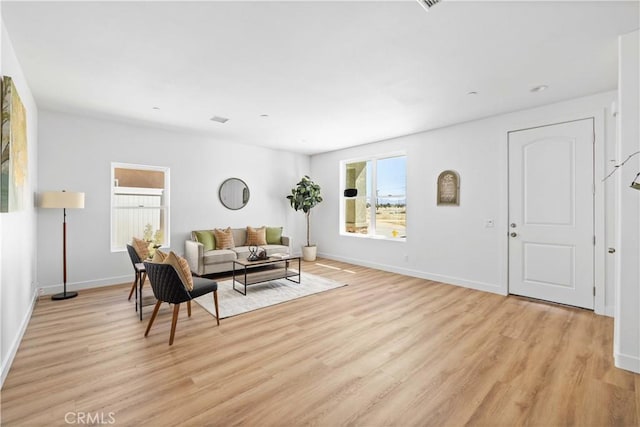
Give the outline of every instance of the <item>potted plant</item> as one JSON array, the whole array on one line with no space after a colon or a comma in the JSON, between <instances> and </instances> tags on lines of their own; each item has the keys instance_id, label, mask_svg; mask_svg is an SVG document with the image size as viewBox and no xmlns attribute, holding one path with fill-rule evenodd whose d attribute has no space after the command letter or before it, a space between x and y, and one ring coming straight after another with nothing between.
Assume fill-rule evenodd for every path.
<instances>
[{"instance_id":1,"label":"potted plant","mask_svg":"<svg viewBox=\"0 0 640 427\"><path fill-rule=\"evenodd\" d=\"M143 240L147 242L149 251L152 257L156 250L162 246L163 240L163 233L161 229L157 229L154 234L152 225L148 222L145 226L143 234Z\"/></svg>"},{"instance_id":2,"label":"potted plant","mask_svg":"<svg viewBox=\"0 0 640 427\"><path fill-rule=\"evenodd\" d=\"M315 261L317 250L316 245L310 245L310 217L311 209L323 201L320 192L320 186L312 181L309 176L305 175L302 178L291 191L291 195L287 196L293 209L297 211L302 210L306 216L307 234L307 245L302 247L303 257L304 261Z\"/></svg>"}]
</instances>

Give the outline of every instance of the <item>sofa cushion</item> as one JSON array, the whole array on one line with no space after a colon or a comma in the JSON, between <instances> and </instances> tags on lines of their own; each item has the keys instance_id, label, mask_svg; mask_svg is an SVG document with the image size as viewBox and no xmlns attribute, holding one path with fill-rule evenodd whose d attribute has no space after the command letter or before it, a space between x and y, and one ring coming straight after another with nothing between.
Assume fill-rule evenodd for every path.
<instances>
[{"instance_id":1,"label":"sofa cushion","mask_svg":"<svg viewBox=\"0 0 640 427\"><path fill-rule=\"evenodd\" d=\"M247 230L247 236L245 246L256 245L263 245L267 244L266 237L266 229L264 226L260 228L255 229L247 225L246 232Z\"/></svg>"},{"instance_id":2,"label":"sofa cushion","mask_svg":"<svg viewBox=\"0 0 640 427\"><path fill-rule=\"evenodd\" d=\"M233 228L232 230L235 246L245 246L246 244L246 236L247 238L246 228Z\"/></svg>"},{"instance_id":3,"label":"sofa cushion","mask_svg":"<svg viewBox=\"0 0 640 427\"><path fill-rule=\"evenodd\" d=\"M237 255L237 259L247 259L249 255L249 247L247 246L240 246L233 248L233 250L236 254Z\"/></svg>"},{"instance_id":4,"label":"sofa cushion","mask_svg":"<svg viewBox=\"0 0 640 427\"><path fill-rule=\"evenodd\" d=\"M216 248L215 239L213 232L209 230L202 230L198 231L193 231L197 242L202 243L204 247L204 251L212 250Z\"/></svg>"},{"instance_id":5,"label":"sofa cushion","mask_svg":"<svg viewBox=\"0 0 640 427\"><path fill-rule=\"evenodd\" d=\"M289 254L289 248L288 246L280 245L262 245L261 248L265 249L267 253L267 255L271 256L273 254L278 253L282 253Z\"/></svg>"},{"instance_id":6,"label":"sofa cushion","mask_svg":"<svg viewBox=\"0 0 640 427\"><path fill-rule=\"evenodd\" d=\"M215 243L216 244L215 249L230 249L235 247L234 237L232 231L230 227L228 227L224 230L220 229L214 229Z\"/></svg>"},{"instance_id":7,"label":"sofa cushion","mask_svg":"<svg viewBox=\"0 0 640 427\"><path fill-rule=\"evenodd\" d=\"M269 245L277 244L281 244L282 230L284 229L281 227L266 227L266 244L271 244Z\"/></svg>"},{"instance_id":8,"label":"sofa cushion","mask_svg":"<svg viewBox=\"0 0 640 427\"><path fill-rule=\"evenodd\" d=\"M237 259L236 252L230 250L224 249L226 250L213 250L204 252L203 259L203 263L206 265L220 263L229 262Z\"/></svg>"}]
</instances>

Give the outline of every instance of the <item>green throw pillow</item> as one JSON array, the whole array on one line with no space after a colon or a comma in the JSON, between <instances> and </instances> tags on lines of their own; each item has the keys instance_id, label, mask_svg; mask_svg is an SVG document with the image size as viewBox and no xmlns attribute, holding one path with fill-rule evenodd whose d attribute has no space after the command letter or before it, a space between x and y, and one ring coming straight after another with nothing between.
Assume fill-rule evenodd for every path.
<instances>
[{"instance_id":1,"label":"green throw pillow","mask_svg":"<svg viewBox=\"0 0 640 427\"><path fill-rule=\"evenodd\" d=\"M266 230L266 238L267 244L274 244L278 245L281 244L282 231L282 227L267 227Z\"/></svg>"},{"instance_id":2,"label":"green throw pillow","mask_svg":"<svg viewBox=\"0 0 640 427\"><path fill-rule=\"evenodd\" d=\"M204 248L204 251L209 251L215 249L215 238L212 232L206 230L204 231L195 231L196 238L198 242L203 244Z\"/></svg>"}]
</instances>

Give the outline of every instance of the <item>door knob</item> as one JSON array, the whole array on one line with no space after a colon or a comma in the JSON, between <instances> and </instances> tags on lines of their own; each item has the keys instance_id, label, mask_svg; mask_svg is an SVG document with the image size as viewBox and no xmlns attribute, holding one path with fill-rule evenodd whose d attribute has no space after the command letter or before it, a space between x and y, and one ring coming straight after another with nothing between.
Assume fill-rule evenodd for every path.
<instances>
[{"instance_id":1,"label":"door knob","mask_svg":"<svg viewBox=\"0 0 640 427\"><path fill-rule=\"evenodd\" d=\"M511 233L510 234L511 237L516 237L517 235L517 233L513 232Z\"/></svg>"},{"instance_id":2,"label":"door knob","mask_svg":"<svg viewBox=\"0 0 640 427\"><path fill-rule=\"evenodd\" d=\"M510 226L512 228L516 228L516 224L515 223L511 223Z\"/></svg>"},{"instance_id":3,"label":"door knob","mask_svg":"<svg viewBox=\"0 0 640 427\"><path fill-rule=\"evenodd\" d=\"M608 253L612 254L616 252L615 248L608 248Z\"/></svg>"}]
</instances>

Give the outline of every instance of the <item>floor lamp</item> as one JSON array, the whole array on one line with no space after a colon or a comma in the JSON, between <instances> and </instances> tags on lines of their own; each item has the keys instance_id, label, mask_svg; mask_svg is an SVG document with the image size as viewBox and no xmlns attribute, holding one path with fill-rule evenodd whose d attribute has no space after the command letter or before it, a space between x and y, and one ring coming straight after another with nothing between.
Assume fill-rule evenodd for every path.
<instances>
[{"instance_id":1,"label":"floor lamp","mask_svg":"<svg viewBox=\"0 0 640 427\"><path fill-rule=\"evenodd\" d=\"M71 208L84 208L84 193L78 192L69 192L63 191L42 192L40 200L40 208L63 208L63 283L64 289L63 293L59 293L52 296L52 300L62 300L72 298L78 296L77 292L67 292L66 285L67 280L66 243L66 209Z\"/></svg>"}]
</instances>

